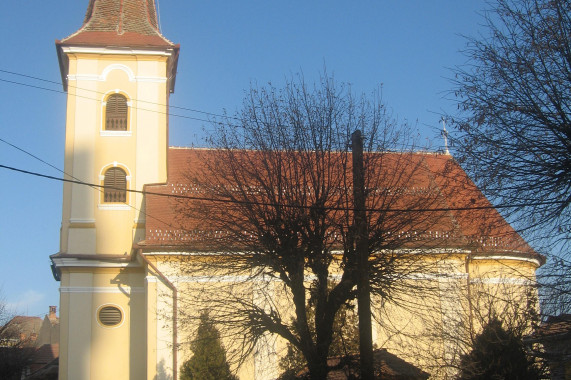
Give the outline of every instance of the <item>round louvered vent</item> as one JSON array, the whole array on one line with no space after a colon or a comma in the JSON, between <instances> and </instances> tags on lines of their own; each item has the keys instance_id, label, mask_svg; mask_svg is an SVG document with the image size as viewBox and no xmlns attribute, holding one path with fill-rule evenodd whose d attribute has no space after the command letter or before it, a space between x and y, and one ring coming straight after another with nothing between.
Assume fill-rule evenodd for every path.
<instances>
[{"instance_id":1,"label":"round louvered vent","mask_svg":"<svg viewBox=\"0 0 571 380\"><path fill-rule=\"evenodd\" d=\"M116 307L112 306L105 306L100 309L98 317L101 324L105 326L115 326L121 323L122 319L122 313L120 309Z\"/></svg>"}]
</instances>

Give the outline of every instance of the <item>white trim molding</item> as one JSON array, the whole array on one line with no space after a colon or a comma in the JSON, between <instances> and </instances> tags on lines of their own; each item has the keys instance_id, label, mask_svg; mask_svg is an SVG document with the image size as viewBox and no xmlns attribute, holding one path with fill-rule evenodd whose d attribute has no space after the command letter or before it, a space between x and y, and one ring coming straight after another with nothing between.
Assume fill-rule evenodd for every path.
<instances>
[{"instance_id":1,"label":"white trim molding","mask_svg":"<svg viewBox=\"0 0 571 380\"><path fill-rule=\"evenodd\" d=\"M70 258L66 257L58 257L51 259L58 268L65 267L80 267L103 268L119 268L136 267L140 267L139 263L133 262L124 262L104 261L107 259L103 258L101 260L89 259L88 260L75 258L75 257ZM117 258L122 258L122 255L117 255Z\"/></svg>"},{"instance_id":2,"label":"white trim molding","mask_svg":"<svg viewBox=\"0 0 571 380\"><path fill-rule=\"evenodd\" d=\"M98 54L127 55L149 55L172 56L174 49L172 48L167 48L159 50L155 50L151 49L147 50L141 49L123 49L108 47L104 47L100 48L96 47L67 46L62 46L62 51L67 54L82 53Z\"/></svg>"},{"instance_id":3,"label":"white trim molding","mask_svg":"<svg viewBox=\"0 0 571 380\"><path fill-rule=\"evenodd\" d=\"M247 281L250 282L254 282L254 278L246 275L240 276L233 276L227 275L229 276L179 276L169 277L170 282L183 283L232 283L243 282Z\"/></svg>"},{"instance_id":4,"label":"white trim molding","mask_svg":"<svg viewBox=\"0 0 571 380\"><path fill-rule=\"evenodd\" d=\"M130 210L131 208L131 206L127 204L111 204L113 203L103 204L103 203L98 205L98 209L101 210Z\"/></svg>"},{"instance_id":5,"label":"white trim molding","mask_svg":"<svg viewBox=\"0 0 571 380\"><path fill-rule=\"evenodd\" d=\"M539 267L541 264L539 260L534 258L528 257L523 257L516 254L512 255L497 255L483 256L485 255L478 256L474 256L473 255L472 260L493 260L497 261L502 260L508 260L528 262L532 263Z\"/></svg>"},{"instance_id":6,"label":"white trim molding","mask_svg":"<svg viewBox=\"0 0 571 380\"><path fill-rule=\"evenodd\" d=\"M535 284L532 280L525 278L518 278L498 277L493 278L472 278L469 283L476 284L500 284L521 285L530 286Z\"/></svg>"},{"instance_id":7,"label":"white trim molding","mask_svg":"<svg viewBox=\"0 0 571 380\"><path fill-rule=\"evenodd\" d=\"M131 172L127 165L121 162L114 161L105 165L100 169L99 176L100 180L104 180L105 176L105 172L109 169L113 167L118 167L124 170L126 175L126 180L129 181L131 180L132 176Z\"/></svg>"},{"instance_id":8,"label":"white trim molding","mask_svg":"<svg viewBox=\"0 0 571 380\"><path fill-rule=\"evenodd\" d=\"M96 222L96 220L94 219L74 218L70 218L69 221L70 224L92 224Z\"/></svg>"},{"instance_id":9,"label":"white trim molding","mask_svg":"<svg viewBox=\"0 0 571 380\"><path fill-rule=\"evenodd\" d=\"M128 137L132 136L132 132L131 130L125 131L116 131L104 130L100 130L100 136L105 137Z\"/></svg>"},{"instance_id":10,"label":"white trim molding","mask_svg":"<svg viewBox=\"0 0 571 380\"><path fill-rule=\"evenodd\" d=\"M132 82L136 81L136 77L131 69L127 66L122 64L119 64L115 63L117 64L112 64L105 67L102 72L98 79L100 81L106 81L108 76L111 71L116 70L120 70L126 73L128 77L130 82ZM119 92L119 90L115 90L115 94Z\"/></svg>"},{"instance_id":11,"label":"white trim molding","mask_svg":"<svg viewBox=\"0 0 571 380\"><path fill-rule=\"evenodd\" d=\"M121 286L120 285L116 287L92 287L70 286L63 286L59 288L60 293L96 293L119 294L145 293L145 289L143 287L139 287Z\"/></svg>"},{"instance_id":12,"label":"white trim molding","mask_svg":"<svg viewBox=\"0 0 571 380\"><path fill-rule=\"evenodd\" d=\"M120 70L126 73L129 79L129 82L159 83L167 83L167 77L157 76L136 76L129 67L119 64L114 64L106 67L103 71L101 75L95 74L71 74L67 76L68 81L88 81L105 82L110 72L114 70ZM128 106L132 106L129 103Z\"/></svg>"},{"instance_id":13,"label":"white trim molding","mask_svg":"<svg viewBox=\"0 0 571 380\"><path fill-rule=\"evenodd\" d=\"M412 273L404 277L407 279L414 280L426 280L430 281L451 282L461 280L465 280L469 277L467 273L459 272L454 273Z\"/></svg>"}]
</instances>

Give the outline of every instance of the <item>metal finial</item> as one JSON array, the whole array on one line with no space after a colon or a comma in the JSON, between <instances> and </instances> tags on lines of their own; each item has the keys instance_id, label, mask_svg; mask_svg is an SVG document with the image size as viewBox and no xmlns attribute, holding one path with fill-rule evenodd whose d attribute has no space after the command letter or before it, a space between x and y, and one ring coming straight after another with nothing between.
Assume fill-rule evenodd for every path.
<instances>
[{"instance_id":1,"label":"metal finial","mask_svg":"<svg viewBox=\"0 0 571 380\"><path fill-rule=\"evenodd\" d=\"M442 135L444 139L444 144L445 148L444 153L448 155L450 154L448 147L448 133L446 129L444 117L441 120L443 126Z\"/></svg>"}]
</instances>

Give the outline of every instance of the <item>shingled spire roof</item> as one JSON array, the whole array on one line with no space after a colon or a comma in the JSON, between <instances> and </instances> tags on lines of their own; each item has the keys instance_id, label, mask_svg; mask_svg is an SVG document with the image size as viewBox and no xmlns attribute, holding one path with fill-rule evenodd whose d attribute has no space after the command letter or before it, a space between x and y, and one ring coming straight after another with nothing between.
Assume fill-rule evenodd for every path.
<instances>
[{"instance_id":1,"label":"shingled spire roof","mask_svg":"<svg viewBox=\"0 0 571 380\"><path fill-rule=\"evenodd\" d=\"M103 48L133 48L137 50L149 50L154 51L159 50L169 56L167 69L168 87L170 92L174 92L179 49L179 45L175 44L164 37L159 31L155 0L90 0L82 27L76 32L60 41L56 39L56 45L62 78L63 88L67 92L67 76L69 69L69 59L63 50L88 47Z\"/></svg>"},{"instance_id":2,"label":"shingled spire roof","mask_svg":"<svg viewBox=\"0 0 571 380\"><path fill-rule=\"evenodd\" d=\"M110 46L133 47L163 47L170 48L175 46L172 42L166 39L159 31L155 4L155 0L90 0L82 27L75 33L59 42L68 45Z\"/></svg>"}]
</instances>

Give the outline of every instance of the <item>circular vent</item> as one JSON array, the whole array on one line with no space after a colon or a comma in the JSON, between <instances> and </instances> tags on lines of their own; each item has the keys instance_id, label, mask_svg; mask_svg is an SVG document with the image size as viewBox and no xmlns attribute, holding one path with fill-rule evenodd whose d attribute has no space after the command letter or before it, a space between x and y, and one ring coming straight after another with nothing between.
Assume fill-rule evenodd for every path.
<instances>
[{"instance_id":1,"label":"circular vent","mask_svg":"<svg viewBox=\"0 0 571 380\"><path fill-rule=\"evenodd\" d=\"M100 323L106 326L115 326L121 323L122 319L122 313L120 309L114 306L105 306L100 309L98 315Z\"/></svg>"}]
</instances>

